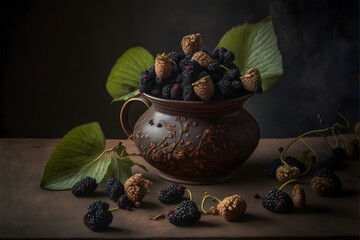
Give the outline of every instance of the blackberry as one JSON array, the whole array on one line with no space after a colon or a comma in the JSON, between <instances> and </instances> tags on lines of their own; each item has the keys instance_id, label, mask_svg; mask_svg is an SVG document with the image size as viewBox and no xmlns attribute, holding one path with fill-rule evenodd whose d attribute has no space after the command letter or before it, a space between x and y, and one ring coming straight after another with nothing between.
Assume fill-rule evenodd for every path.
<instances>
[{"instance_id":1,"label":"blackberry","mask_svg":"<svg viewBox=\"0 0 360 240\"><path fill-rule=\"evenodd\" d=\"M160 86L163 86L169 82L168 79L157 77L155 79L156 84Z\"/></svg>"},{"instance_id":2,"label":"blackberry","mask_svg":"<svg viewBox=\"0 0 360 240\"><path fill-rule=\"evenodd\" d=\"M235 57L233 53L229 51L228 51L224 53L223 56L223 63L225 64L233 62Z\"/></svg>"},{"instance_id":3,"label":"blackberry","mask_svg":"<svg viewBox=\"0 0 360 240\"><path fill-rule=\"evenodd\" d=\"M229 77L233 80L238 80L240 77L240 73L238 69L236 68L231 68L233 69L229 69L228 73Z\"/></svg>"},{"instance_id":4,"label":"blackberry","mask_svg":"<svg viewBox=\"0 0 360 240\"><path fill-rule=\"evenodd\" d=\"M219 72L214 72L216 73L212 73L210 76L214 83L215 84L219 82L223 77L223 74Z\"/></svg>"},{"instance_id":5,"label":"blackberry","mask_svg":"<svg viewBox=\"0 0 360 240\"><path fill-rule=\"evenodd\" d=\"M117 202L120 197L124 194L124 185L117 179L112 177L108 179L105 185L105 192L110 199L115 202Z\"/></svg>"},{"instance_id":6,"label":"blackberry","mask_svg":"<svg viewBox=\"0 0 360 240\"><path fill-rule=\"evenodd\" d=\"M220 66L219 62L216 61L210 64L209 65L207 68L210 73L213 73L220 70Z\"/></svg>"},{"instance_id":7,"label":"blackberry","mask_svg":"<svg viewBox=\"0 0 360 240\"><path fill-rule=\"evenodd\" d=\"M152 68L149 70L144 70L141 74L140 80L139 91L142 92L149 93L151 90L153 86L155 78L155 74L154 70L151 70Z\"/></svg>"},{"instance_id":8,"label":"blackberry","mask_svg":"<svg viewBox=\"0 0 360 240\"><path fill-rule=\"evenodd\" d=\"M220 95L222 95L225 99L229 99L234 97L235 93L235 91L231 84L231 82L227 80L221 80L215 85L219 90Z\"/></svg>"},{"instance_id":9,"label":"blackberry","mask_svg":"<svg viewBox=\"0 0 360 240\"><path fill-rule=\"evenodd\" d=\"M272 212L277 213L283 213L290 212L293 208L294 207L293 202L290 196L286 193L282 191L277 189L274 187L265 195L262 201L262 206L266 209Z\"/></svg>"},{"instance_id":10,"label":"blackberry","mask_svg":"<svg viewBox=\"0 0 360 240\"><path fill-rule=\"evenodd\" d=\"M213 50L211 55L213 59L217 59L219 56L219 50L221 49L215 49Z\"/></svg>"},{"instance_id":11,"label":"blackberry","mask_svg":"<svg viewBox=\"0 0 360 240\"><path fill-rule=\"evenodd\" d=\"M72 194L73 194L77 197L89 196L90 195L95 191L98 185L95 178L90 177L88 176L80 180L74 184L71 190Z\"/></svg>"},{"instance_id":12,"label":"blackberry","mask_svg":"<svg viewBox=\"0 0 360 240\"><path fill-rule=\"evenodd\" d=\"M311 186L314 191L319 195L324 197L333 196L339 194L341 191L342 186L341 181L331 169L327 168L323 168L315 170L313 176L311 180Z\"/></svg>"},{"instance_id":13,"label":"blackberry","mask_svg":"<svg viewBox=\"0 0 360 240\"><path fill-rule=\"evenodd\" d=\"M328 158L327 159L320 162L320 167L327 167L334 171L339 170L343 167L343 163L346 158L346 150L345 152L344 148L338 147L333 149L332 150L332 155Z\"/></svg>"},{"instance_id":14,"label":"blackberry","mask_svg":"<svg viewBox=\"0 0 360 240\"><path fill-rule=\"evenodd\" d=\"M169 81L174 83L176 80L177 76L181 73L179 68L177 66L173 66L172 68L172 72L169 78L171 80Z\"/></svg>"},{"instance_id":15,"label":"blackberry","mask_svg":"<svg viewBox=\"0 0 360 240\"><path fill-rule=\"evenodd\" d=\"M238 93L242 92L243 88L241 81L235 80L231 82L232 87L233 87L235 92Z\"/></svg>"},{"instance_id":16,"label":"blackberry","mask_svg":"<svg viewBox=\"0 0 360 240\"><path fill-rule=\"evenodd\" d=\"M178 65L181 70L184 71L185 67L189 65L191 61L192 55L191 53L190 55L188 55L180 61Z\"/></svg>"},{"instance_id":17,"label":"blackberry","mask_svg":"<svg viewBox=\"0 0 360 240\"><path fill-rule=\"evenodd\" d=\"M186 101L194 101L199 99L194 90L193 89L192 85L186 85L184 86L183 87L183 100Z\"/></svg>"},{"instance_id":18,"label":"blackberry","mask_svg":"<svg viewBox=\"0 0 360 240\"><path fill-rule=\"evenodd\" d=\"M184 57L185 56L181 53L175 52L171 52L167 54L168 58L177 65Z\"/></svg>"},{"instance_id":19,"label":"blackberry","mask_svg":"<svg viewBox=\"0 0 360 240\"><path fill-rule=\"evenodd\" d=\"M181 82L184 88L184 85L190 85L195 82L195 78L192 76L191 72L185 72L185 70L182 74L182 82Z\"/></svg>"},{"instance_id":20,"label":"blackberry","mask_svg":"<svg viewBox=\"0 0 360 240\"><path fill-rule=\"evenodd\" d=\"M194 202L190 200L184 200L179 204L175 210L170 210L167 214L168 221L172 224L180 226L185 226L194 224L199 221L201 217L201 213L198 208L195 202Z\"/></svg>"},{"instance_id":21,"label":"blackberry","mask_svg":"<svg viewBox=\"0 0 360 240\"><path fill-rule=\"evenodd\" d=\"M130 201L126 195L122 195L117 202L118 207L123 209L130 210L131 210L134 205L134 204L131 200Z\"/></svg>"},{"instance_id":22,"label":"blackberry","mask_svg":"<svg viewBox=\"0 0 360 240\"><path fill-rule=\"evenodd\" d=\"M162 91L161 86L156 84L151 90L149 94L155 97L161 97L162 95Z\"/></svg>"},{"instance_id":23,"label":"blackberry","mask_svg":"<svg viewBox=\"0 0 360 240\"><path fill-rule=\"evenodd\" d=\"M162 91L162 97L167 99L171 98L171 93L172 85L170 84L165 84L167 85L163 86Z\"/></svg>"},{"instance_id":24,"label":"blackberry","mask_svg":"<svg viewBox=\"0 0 360 240\"><path fill-rule=\"evenodd\" d=\"M180 84L176 83L175 83L171 89L171 99L176 100L180 100L182 97L182 89Z\"/></svg>"},{"instance_id":25,"label":"blackberry","mask_svg":"<svg viewBox=\"0 0 360 240\"><path fill-rule=\"evenodd\" d=\"M101 201L98 200L89 205L87 211L84 215L83 217L83 221L86 226L93 231L102 231L106 229L111 223L113 219L113 215L112 214L109 210L109 204L105 202Z\"/></svg>"},{"instance_id":26,"label":"blackberry","mask_svg":"<svg viewBox=\"0 0 360 240\"><path fill-rule=\"evenodd\" d=\"M158 200L161 202L166 204L171 203L177 203L181 201L185 192L185 187L179 184L173 184L168 187L161 189L159 193L158 194Z\"/></svg>"},{"instance_id":27,"label":"blackberry","mask_svg":"<svg viewBox=\"0 0 360 240\"><path fill-rule=\"evenodd\" d=\"M293 157L289 156L287 158L286 156L285 162L290 166L297 167L300 171L302 173L306 171L306 166L301 162L297 159ZM272 163L270 167L267 172L268 176L269 176L274 179L276 179L276 171L279 166L283 165L283 164L280 159L275 159Z\"/></svg>"},{"instance_id":28,"label":"blackberry","mask_svg":"<svg viewBox=\"0 0 360 240\"><path fill-rule=\"evenodd\" d=\"M182 74L180 73L176 76L175 80L175 84L176 83L180 84L181 83L183 79L182 78Z\"/></svg>"}]
</instances>

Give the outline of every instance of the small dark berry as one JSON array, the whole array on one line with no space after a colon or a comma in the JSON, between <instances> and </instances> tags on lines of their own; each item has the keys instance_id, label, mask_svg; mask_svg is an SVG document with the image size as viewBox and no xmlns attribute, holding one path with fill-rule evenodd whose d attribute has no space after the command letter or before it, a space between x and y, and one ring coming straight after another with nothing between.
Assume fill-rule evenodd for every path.
<instances>
[{"instance_id":1,"label":"small dark berry","mask_svg":"<svg viewBox=\"0 0 360 240\"><path fill-rule=\"evenodd\" d=\"M93 193L96 189L98 185L95 178L90 177L88 176L84 178L75 183L71 190L71 191L76 197L80 197L92 195Z\"/></svg>"},{"instance_id":2,"label":"small dark berry","mask_svg":"<svg viewBox=\"0 0 360 240\"><path fill-rule=\"evenodd\" d=\"M117 179L112 177L108 179L105 185L105 192L110 199L115 202L117 202L120 197L124 194L124 185Z\"/></svg>"}]
</instances>

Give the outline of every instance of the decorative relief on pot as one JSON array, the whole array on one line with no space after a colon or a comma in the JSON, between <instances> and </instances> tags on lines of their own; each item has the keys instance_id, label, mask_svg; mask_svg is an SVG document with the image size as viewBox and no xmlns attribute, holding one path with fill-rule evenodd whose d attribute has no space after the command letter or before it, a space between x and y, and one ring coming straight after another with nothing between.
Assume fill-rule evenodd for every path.
<instances>
[{"instance_id":1,"label":"decorative relief on pot","mask_svg":"<svg viewBox=\"0 0 360 240\"><path fill-rule=\"evenodd\" d=\"M243 158L241 148L238 143L236 127L230 127L227 123L215 122L205 127L203 124L188 120L185 116L174 116L172 122L164 120L159 120L158 124L154 124L154 119L148 119L148 123L152 123L147 127L158 127L161 125L164 129L163 135L159 138L159 136L150 137L142 132L140 124L136 125L133 137L135 142L138 147L140 152L148 162L158 169L164 172L170 172L175 176L213 176L218 175L221 170L225 174L228 168L236 168L239 161ZM190 137L197 133L196 137Z\"/></svg>"}]
</instances>

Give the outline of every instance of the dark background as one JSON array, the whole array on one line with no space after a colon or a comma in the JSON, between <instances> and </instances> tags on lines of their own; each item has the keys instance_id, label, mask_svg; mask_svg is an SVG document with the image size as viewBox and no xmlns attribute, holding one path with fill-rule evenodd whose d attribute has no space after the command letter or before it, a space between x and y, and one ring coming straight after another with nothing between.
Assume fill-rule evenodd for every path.
<instances>
[{"instance_id":1,"label":"dark background","mask_svg":"<svg viewBox=\"0 0 360 240\"><path fill-rule=\"evenodd\" d=\"M107 76L118 57L129 48L135 46L143 46L154 55L172 50L180 51L180 41L183 35L199 32L203 35L205 49L212 51L222 35L232 27L246 22L253 23L271 14L283 57L284 75L269 91L254 97L247 103L246 108L258 121L263 137L291 137L311 129L321 127L316 116L319 112L330 126L337 118L337 112L341 112L352 124L359 120L359 0L335 1L315 1L219 0L178 0L168 1L164 0L108 1L81 0L75 1L1 1L1 137L59 138L74 127L87 122L96 121L100 123L107 138L125 138L119 123L119 112L122 103L112 103L105 87ZM135 109L130 112L134 121L145 108L136 104Z\"/></svg>"}]
</instances>

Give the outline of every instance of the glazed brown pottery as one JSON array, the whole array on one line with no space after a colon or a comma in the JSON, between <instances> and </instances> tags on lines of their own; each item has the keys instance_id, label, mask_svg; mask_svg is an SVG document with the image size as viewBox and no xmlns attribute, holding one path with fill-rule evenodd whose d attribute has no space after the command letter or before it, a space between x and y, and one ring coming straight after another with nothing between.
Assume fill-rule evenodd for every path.
<instances>
[{"instance_id":1,"label":"glazed brown pottery","mask_svg":"<svg viewBox=\"0 0 360 240\"><path fill-rule=\"evenodd\" d=\"M249 158L257 146L260 135L259 127L255 119L242 107L251 94L240 98L222 101L187 101L163 99L150 96L142 93L139 97L132 98L125 102L120 113L120 118L123 129L128 135L132 134L133 140L141 154L147 162L160 171L159 176L164 179L175 182L190 184L207 184L220 182L229 178L233 172ZM149 108L140 116L132 131L128 119L128 111L133 101L141 101Z\"/></svg>"}]
</instances>

